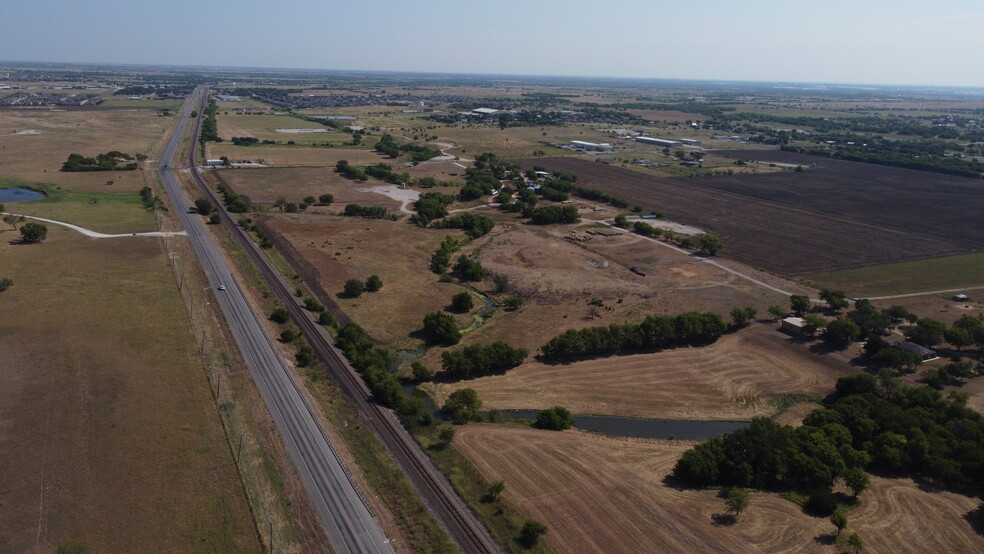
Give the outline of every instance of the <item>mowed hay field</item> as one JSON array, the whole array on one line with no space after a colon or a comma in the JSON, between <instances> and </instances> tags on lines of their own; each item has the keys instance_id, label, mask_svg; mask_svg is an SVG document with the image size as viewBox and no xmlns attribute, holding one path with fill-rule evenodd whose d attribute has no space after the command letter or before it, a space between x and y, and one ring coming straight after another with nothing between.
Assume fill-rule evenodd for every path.
<instances>
[{"instance_id":1,"label":"mowed hay field","mask_svg":"<svg viewBox=\"0 0 984 554\"><path fill-rule=\"evenodd\" d=\"M15 284L0 295L0 369L0 503L0 550L12 552L50 552L67 539L83 540L96 552L255 552L260 550L248 508L174 280L159 238L93 239L50 225L48 241L33 245L11 244L15 231L0 231L0 276L12 278Z\"/></svg>"},{"instance_id":2,"label":"mowed hay field","mask_svg":"<svg viewBox=\"0 0 984 554\"><path fill-rule=\"evenodd\" d=\"M725 514L725 504L716 491L676 489L663 483L679 456L694 443L679 441L617 439L573 431L559 433L512 426L473 424L458 428L453 445L475 464L487 482L505 481L504 501L550 528L544 540L556 552L833 552L829 542L834 528L827 519L807 516L797 504L772 493L752 493L750 505L734 525L717 525L712 517ZM847 533L858 532L865 540L865 552L978 552L984 549L984 537L976 533L963 516L977 507L979 501L952 493L922 491L910 480L872 478L872 489L862 494L859 506L849 511Z\"/></svg>"},{"instance_id":3,"label":"mowed hay field","mask_svg":"<svg viewBox=\"0 0 984 554\"><path fill-rule=\"evenodd\" d=\"M789 338L775 330L775 324L756 324L751 327L725 336L710 346L664 350L658 353L608 357L567 364L544 364L532 360L503 374L450 383L424 386L436 392L438 406L454 389L471 388L477 391L485 409L541 409L561 404L574 413L666 419L710 420L747 420L757 416L770 416L778 410L778 395L803 395L821 398L832 391L836 379L851 372L849 366L836 360L822 358L802 349L785 344Z\"/></svg>"},{"instance_id":4,"label":"mowed hay field","mask_svg":"<svg viewBox=\"0 0 984 554\"><path fill-rule=\"evenodd\" d=\"M763 175L722 176L680 179L659 178L581 159L567 157L520 161L524 168L537 164L553 171L567 171L578 175L580 185L601 190L648 210L660 210L671 220L696 226L718 234L725 244L719 254L757 268L784 275L803 275L835 270L966 253L972 248L969 244L929 235L913 220L900 218L897 228L875 225L863 218L853 219L832 213L822 213L805 203L784 203L751 196L739 190L718 190L712 184L724 179L753 183L768 179L797 179L812 172L786 172ZM858 209L869 208L874 214L883 204L878 196L872 196ZM842 188L835 179L828 182L828 192L836 198Z\"/></svg>"},{"instance_id":5,"label":"mowed hay field","mask_svg":"<svg viewBox=\"0 0 984 554\"><path fill-rule=\"evenodd\" d=\"M137 192L147 184L143 171L76 172L68 173L59 171L62 165L73 152L92 158L98 154L116 150L133 155L139 153L146 154L176 118L158 116L153 110L78 110L74 111L0 110L0 178L15 178L25 183L50 183L82 192L116 193L123 192ZM11 134L16 130L38 130L41 134Z\"/></svg>"}]
</instances>

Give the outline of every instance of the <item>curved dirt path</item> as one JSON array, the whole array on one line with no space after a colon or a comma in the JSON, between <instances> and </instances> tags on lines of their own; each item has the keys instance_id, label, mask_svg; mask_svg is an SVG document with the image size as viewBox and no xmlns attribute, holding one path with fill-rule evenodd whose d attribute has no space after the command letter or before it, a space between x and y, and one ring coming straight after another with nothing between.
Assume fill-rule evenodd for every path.
<instances>
[{"instance_id":1,"label":"curved dirt path","mask_svg":"<svg viewBox=\"0 0 984 554\"><path fill-rule=\"evenodd\" d=\"M183 236L187 236L187 231L171 232L162 232L158 231L152 232L127 233L121 234L108 234L96 232L70 223L32 216L7 212L0 212L3 215L11 215L63 226L70 228L79 232L86 236L93 238L114 238L140 236L146 237Z\"/></svg>"}]
</instances>

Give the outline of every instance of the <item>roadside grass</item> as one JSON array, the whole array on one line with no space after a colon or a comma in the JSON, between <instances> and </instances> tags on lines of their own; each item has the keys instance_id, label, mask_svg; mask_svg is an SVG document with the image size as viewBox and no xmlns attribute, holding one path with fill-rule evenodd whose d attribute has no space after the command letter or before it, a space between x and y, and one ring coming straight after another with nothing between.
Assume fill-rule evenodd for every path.
<instances>
[{"instance_id":1,"label":"roadside grass","mask_svg":"<svg viewBox=\"0 0 984 554\"><path fill-rule=\"evenodd\" d=\"M876 266L815 274L804 277L804 281L812 286L822 286L843 290L853 297L882 296L984 285L984 253L971 254Z\"/></svg>"},{"instance_id":2,"label":"roadside grass","mask_svg":"<svg viewBox=\"0 0 984 554\"><path fill-rule=\"evenodd\" d=\"M375 494L379 496L388 509L397 517L396 523L405 537L412 552L456 552L454 546L438 523L429 513L416 491L370 429L360 424L358 416L334 383L317 370L307 372L306 386L318 403L327 419L343 438Z\"/></svg>"},{"instance_id":3,"label":"roadside grass","mask_svg":"<svg viewBox=\"0 0 984 554\"><path fill-rule=\"evenodd\" d=\"M47 197L38 201L7 204L6 209L10 212L67 222L99 232L111 233L144 232L156 230L154 213L144 207L138 194L133 192L107 193L76 191L50 184L21 184L6 180L0 180L0 187L17 186L43 192Z\"/></svg>"},{"instance_id":4,"label":"roadside grass","mask_svg":"<svg viewBox=\"0 0 984 554\"><path fill-rule=\"evenodd\" d=\"M368 496L374 494L393 516L392 520L414 552L455 552L454 547L439 524L431 516L410 483L397 467L371 430L359 424L358 415L332 380L327 379L321 368L297 369L304 377L304 385L332 427L328 434L340 436L371 490L362 491ZM233 258L240 271L260 294L261 309L268 313L278 304L244 254L234 243L228 233L220 233L228 251L233 252ZM283 275L309 295L293 270L275 248L264 252Z\"/></svg>"}]
</instances>

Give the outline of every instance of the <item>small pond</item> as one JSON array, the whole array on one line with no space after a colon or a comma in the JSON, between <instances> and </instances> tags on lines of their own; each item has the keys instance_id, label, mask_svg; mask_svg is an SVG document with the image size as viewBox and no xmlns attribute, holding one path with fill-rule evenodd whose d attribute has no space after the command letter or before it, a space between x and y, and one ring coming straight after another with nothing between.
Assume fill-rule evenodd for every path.
<instances>
[{"instance_id":1,"label":"small pond","mask_svg":"<svg viewBox=\"0 0 984 554\"><path fill-rule=\"evenodd\" d=\"M4 188L0 190L0 203L7 203L24 202L40 200L45 198L45 194L36 191L20 188Z\"/></svg>"}]
</instances>

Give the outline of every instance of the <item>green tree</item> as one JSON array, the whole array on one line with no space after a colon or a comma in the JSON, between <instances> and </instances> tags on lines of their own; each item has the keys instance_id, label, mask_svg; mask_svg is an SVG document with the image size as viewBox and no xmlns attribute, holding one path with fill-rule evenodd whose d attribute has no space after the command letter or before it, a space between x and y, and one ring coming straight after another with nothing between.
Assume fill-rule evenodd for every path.
<instances>
[{"instance_id":1,"label":"green tree","mask_svg":"<svg viewBox=\"0 0 984 554\"><path fill-rule=\"evenodd\" d=\"M844 292L840 290L824 288L819 290L819 298L827 303L831 309L836 311L848 307L849 303Z\"/></svg>"},{"instance_id":2,"label":"green tree","mask_svg":"<svg viewBox=\"0 0 984 554\"><path fill-rule=\"evenodd\" d=\"M383 283L379 276L374 274L369 276L366 281L365 286L365 290L369 292L375 292L381 289L383 285Z\"/></svg>"},{"instance_id":3,"label":"green tree","mask_svg":"<svg viewBox=\"0 0 984 554\"><path fill-rule=\"evenodd\" d=\"M221 223L221 217L219 213L214 212L209 215L209 221L208 219L209 224L215 225Z\"/></svg>"},{"instance_id":4,"label":"green tree","mask_svg":"<svg viewBox=\"0 0 984 554\"><path fill-rule=\"evenodd\" d=\"M560 431L568 429L573 425L574 419L570 411L561 406L557 406L546 409L540 411L535 419L534 426L541 429Z\"/></svg>"},{"instance_id":5,"label":"green tree","mask_svg":"<svg viewBox=\"0 0 984 554\"><path fill-rule=\"evenodd\" d=\"M350 297L357 297L361 295L365 290L365 285L362 280L356 279L350 279L345 282L343 289L345 294Z\"/></svg>"},{"instance_id":6,"label":"green tree","mask_svg":"<svg viewBox=\"0 0 984 554\"><path fill-rule=\"evenodd\" d=\"M46 225L32 221L25 224L19 229L24 242L35 243L44 241L46 239L48 230Z\"/></svg>"},{"instance_id":7,"label":"green tree","mask_svg":"<svg viewBox=\"0 0 984 554\"><path fill-rule=\"evenodd\" d=\"M451 308L453 312L464 313L468 312L474 307L472 296L469 292L460 292L451 297Z\"/></svg>"},{"instance_id":8,"label":"green tree","mask_svg":"<svg viewBox=\"0 0 984 554\"><path fill-rule=\"evenodd\" d=\"M13 281L9 278L4 278L0 279L0 292L6 291L9 287L13 285Z\"/></svg>"},{"instance_id":9,"label":"green tree","mask_svg":"<svg viewBox=\"0 0 984 554\"><path fill-rule=\"evenodd\" d=\"M859 554L864 546L864 542L860 535L856 532L851 534L848 538L848 545L854 548L854 553Z\"/></svg>"},{"instance_id":10,"label":"green tree","mask_svg":"<svg viewBox=\"0 0 984 554\"><path fill-rule=\"evenodd\" d=\"M770 305L767 310L769 314L773 316L777 320L784 318L788 312L786 309L779 305Z\"/></svg>"},{"instance_id":11,"label":"green tree","mask_svg":"<svg viewBox=\"0 0 984 554\"><path fill-rule=\"evenodd\" d=\"M733 513L736 519L750 504L750 497L747 489L739 488L733 488L728 491L726 502L726 504L728 511Z\"/></svg>"},{"instance_id":12,"label":"green tree","mask_svg":"<svg viewBox=\"0 0 984 554\"><path fill-rule=\"evenodd\" d=\"M827 320L816 314L808 314L803 317L804 321L804 326L803 328L804 332L812 336L819 330L824 329L827 325Z\"/></svg>"},{"instance_id":13,"label":"green tree","mask_svg":"<svg viewBox=\"0 0 984 554\"><path fill-rule=\"evenodd\" d=\"M861 328L852 320L845 318L837 318L826 325L823 336L823 339L833 345L840 347L845 347L851 342L859 337L861 333Z\"/></svg>"},{"instance_id":14,"label":"green tree","mask_svg":"<svg viewBox=\"0 0 984 554\"><path fill-rule=\"evenodd\" d=\"M443 445L449 445L453 440L456 433L454 427L443 427L438 434L439 439Z\"/></svg>"},{"instance_id":15,"label":"green tree","mask_svg":"<svg viewBox=\"0 0 984 554\"><path fill-rule=\"evenodd\" d=\"M540 538L548 532L548 528L543 524L529 518L524 524L517 538L518 543L527 549L535 547L539 542Z\"/></svg>"},{"instance_id":16,"label":"green tree","mask_svg":"<svg viewBox=\"0 0 984 554\"><path fill-rule=\"evenodd\" d=\"M298 367L307 367L314 364L316 360L316 356L313 350L310 346L305 345L301 347L295 356Z\"/></svg>"},{"instance_id":17,"label":"green tree","mask_svg":"<svg viewBox=\"0 0 984 554\"><path fill-rule=\"evenodd\" d=\"M280 196L275 200L274 205L275 207L279 208L280 212L283 213L288 203L286 197Z\"/></svg>"},{"instance_id":18,"label":"green tree","mask_svg":"<svg viewBox=\"0 0 984 554\"><path fill-rule=\"evenodd\" d=\"M834 512L830 517L830 522L834 525L837 530L836 532L835 539L839 537L844 528L846 528L848 522L846 517L842 511L839 510Z\"/></svg>"},{"instance_id":19,"label":"green tree","mask_svg":"<svg viewBox=\"0 0 984 554\"><path fill-rule=\"evenodd\" d=\"M503 303L504 307L507 311L514 311L521 307L525 300L522 297L514 296L505 299Z\"/></svg>"},{"instance_id":20,"label":"green tree","mask_svg":"<svg viewBox=\"0 0 984 554\"><path fill-rule=\"evenodd\" d=\"M624 214L620 214L614 218L614 225L621 228L625 228L628 227L628 220Z\"/></svg>"},{"instance_id":21,"label":"green tree","mask_svg":"<svg viewBox=\"0 0 984 554\"><path fill-rule=\"evenodd\" d=\"M280 335L280 340L285 343L290 343L297 339L301 335L298 331L292 328L289 328L282 331Z\"/></svg>"},{"instance_id":22,"label":"green tree","mask_svg":"<svg viewBox=\"0 0 984 554\"><path fill-rule=\"evenodd\" d=\"M327 205L329 205L333 203L334 199L332 194L321 194L318 199L319 203Z\"/></svg>"},{"instance_id":23,"label":"green tree","mask_svg":"<svg viewBox=\"0 0 984 554\"><path fill-rule=\"evenodd\" d=\"M969 332L965 329L955 326L948 329L947 330L944 335L946 342L956 347L960 351L964 347L968 346L974 343L974 341Z\"/></svg>"},{"instance_id":24,"label":"green tree","mask_svg":"<svg viewBox=\"0 0 984 554\"><path fill-rule=\"evenodd\" d=\"M205 198L197 198L194 203L196 210L200 215L206 216L210 215L215 209L213 204L209 200Z\"/></svg>"},{"instance_id":25,"label":"green tree","mask_svg":"<svg viewBox=\"0 0 984 554\"><path fill-rule=\"evenodd\" d=\"M272 313L270 314L269 319L274 322L280 324L284 324L290 321L290 314L287 309L281 306L274 309Z\"/></svg>"},{"instance_id":26,"label":"green tree","mask_svg":"<svg viewBox=\"0 0 984 554\"><path fill-rule=\"evenodd\" d=\"M310 196L303 197L303 203L309 205L313 205L316 201L314 196Z\"/></svg>"},{"instance_id":27,"label":"green tree","mask_svg":"<svg viewBox=\"0 0 984 554\"><path fill-rule=\"evenodd\" d=\"M810 310L812 305L808 296L804 295L791 295L790 302L791 309L798 317Z\"/></svg>"},{"instance_id":28,"label":"green tree","mask_svg":"<svg viewBox=\"0 0 984 554\"><path fill-rule=\"evenodd\" d=\"M466 388L452 392L441 409L441 410L451 416L456 423L465 423L474 419L478 414L478 410L482 407L482 402L479 398L477 393L474 389Z\"/></svg>"},{"instance_id":29,"label":"green tree","mask_svg":"<svg viewBox=\"0 0 984 554\"><path fill-rule=\"evenodd\" d=\"M870 488L870 480L866 472L859 467L854 467L847 471L844 478L847 486L856 498L859 494Z\"/></svg>"},{"instance_id":30,"label":"green tree","mask_svg":"<svg viewBox=\"0 0 984 554\"><path fill-rule=\"evenodd\" d=\"M433 372L422 363L419 361L414 361L411 365L411 370L413 379L418 382L423 382L431 380L433 377Z\"/></svg>"},{"instance_id":31,"label":"green tree","mask_svg":"<svg viewBox=\"0 0 984 554\"><path fill-rule=\"evenodd\" d=\"M437 344L450 345L457 344L461 337L461 334L457 326L455 319L450 315L439 312L432 312L424 316L423 323L423 332L429 344Z\"/></svg>"},{"instance_id":32,"label":"green tree","mask_svg":"<svg viewBox=\"0 0 984 554\"><path fill-rule=\"evenodd\" d=\"M500 480L492 484L488 489L484 497L488 502L493 502L498 501L501 495L504 491L506 487L505 486L504 481Z\"/></svg>"},{"instance_id":33,"label":"green tree","mask_svg":"<svg viewBox=\"0 0 984 554\"><path fill-rule=\"evenodd\" d=\"M734 327L738 328L742 328L748 325L755 318L757 311L751 307L734 307L730 313Z\"/></svg>"},{"instance_id":34,"label":"green tree","mask_svg":"<svg viewBox=\"0 0 984 554\"><path fill-rule=\"evenodd\" d=\"M720 238L713 234L709 233L705 233L699 237L699 247L701 252L713 256L723 247L723 243Z\"/></svg>"},{"instance_id":35,"label":"green tree","mask_svg":"<svg viewBox=\"0 0 984 554\"><path fill-rule=\"evenodd\" d=\"M3 216L3 221L11 226L13 230L17 230L17 224L24 221L23 216L18 216L9 214Z\"/></svg>"}]
</instances>

